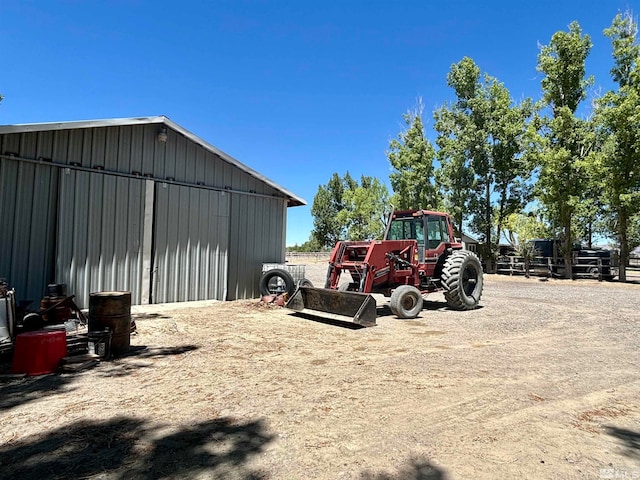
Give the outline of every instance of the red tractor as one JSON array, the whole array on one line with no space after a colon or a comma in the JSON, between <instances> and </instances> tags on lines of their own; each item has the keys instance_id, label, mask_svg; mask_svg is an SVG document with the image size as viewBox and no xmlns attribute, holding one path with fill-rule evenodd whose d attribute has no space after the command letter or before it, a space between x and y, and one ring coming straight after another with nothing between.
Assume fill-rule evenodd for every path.
<instances>
[{"instance_id":1,"label":"red tractor","mask_svg":"<svg viewBox=\"0 0 640 480\"><path fill-rule=\"evenodd\" d=\"M395 211L391 216L383 240L365 241L342 241L337 243L331 255L324 289L300 285L285 306L293 310L308 313L322 312L347 317L353 322L365 326L376 325L376 300L371 294L382 294L390 299L390 309L398 318L414 318L422 311L423 295L442 290L449 307L456 310L469 310L477 307L483 290L483 273L480 261L474 253L463 249L462 244L455 238L450 217L445 213L422 210ZM350 274L350 282L341 281L345 272Z\"/></svg>"}]
</instances>

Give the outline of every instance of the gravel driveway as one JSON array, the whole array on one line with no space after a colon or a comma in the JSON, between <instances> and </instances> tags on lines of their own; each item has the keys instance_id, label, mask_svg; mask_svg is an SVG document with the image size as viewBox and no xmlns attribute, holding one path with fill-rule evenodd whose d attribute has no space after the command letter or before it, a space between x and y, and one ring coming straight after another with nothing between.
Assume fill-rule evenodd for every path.
<instances>
[{"instance_id":1,"label":"gravel driveway","mask_svg":"<svg viewBox=\"0 0 640 480\"><path fill-rule=\"evenodd\" d=\"M488 275L480 309L464 313L448 310L441 294L430 295L419 318L399 321L380 301L377 327L357 329L308 319L281 308L260 304L258 300L136 308L138 334L132 338L132 354L80 373L44 376L6 382L0 385L0 466L3 478L194 478L351 479L640 478L640 284L532 279ZM318 285L324 280L325 263L307 265L307 276Z\"/></svg>"}]
</instances>

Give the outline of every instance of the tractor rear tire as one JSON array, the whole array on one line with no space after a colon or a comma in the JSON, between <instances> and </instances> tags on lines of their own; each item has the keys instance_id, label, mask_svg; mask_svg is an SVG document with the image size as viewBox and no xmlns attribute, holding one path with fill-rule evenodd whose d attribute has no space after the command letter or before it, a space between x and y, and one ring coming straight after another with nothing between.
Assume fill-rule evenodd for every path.
<instances>
[{"instance_id":1,"label":"tractor rear tire","mask_svg":"<svg viewBox=\"0 0 640 480\"><path fill-rule=\"evenodd\" d=\"M272 269L265 272L260 281L260 291L261 295L273 295L271 294L279 295L285 293L287 293L290 297L294 292L296 285L292 276L288 271L281 269Z\"/></svg>"},{"instance_id":2,"label":"tractor rear tire","mask_svg":"<svg viewBox=\"0 0 640 480\"><path fill-rule=\"evenodd\" d=\"M471 310L478 306L483 290L483 273L481 263L477 256L473 252L467 251L459 250L453 252L445 261L441 278L445 298L449 307L455 310Z\"/></svg>"},{"instance_id":3,"label":"tractor rear tire","mask_svg":"<svg viewBox=\"0 0 640 480\"><path fill-rule=\"evenodd\" d=\"M423 298L420 292L417 288L410 285L401 285L392 292L390 299L390 307L392 311L398 318L407 319L415 318L420 312L423 306Z\"/></svg>"}]
</instances>

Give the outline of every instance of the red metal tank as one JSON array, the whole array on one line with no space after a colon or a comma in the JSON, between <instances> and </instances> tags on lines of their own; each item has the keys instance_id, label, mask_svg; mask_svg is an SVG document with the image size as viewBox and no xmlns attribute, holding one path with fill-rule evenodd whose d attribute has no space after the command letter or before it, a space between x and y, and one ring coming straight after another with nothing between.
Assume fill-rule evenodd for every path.
<instances>
[{"instance_id":1,"label":"red metal tank","mask_svg":"<svg viewBox=\"0 0 640 480\"><path fill-rule=\"evenodd\" d=\"M14 348L14 356L12 364L12 373L25 373L28 375L41 375L55 372L60 365L61 361L67 354L66 337L66 332L63 330L41 330L23 333L16 336Z\"/></svg>"}]
</instances>

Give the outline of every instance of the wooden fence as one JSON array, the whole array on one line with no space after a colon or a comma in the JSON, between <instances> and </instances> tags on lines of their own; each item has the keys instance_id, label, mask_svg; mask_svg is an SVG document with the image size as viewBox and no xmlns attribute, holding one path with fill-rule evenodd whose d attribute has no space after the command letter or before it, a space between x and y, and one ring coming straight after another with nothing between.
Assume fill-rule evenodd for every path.
<instances>
[{"instance_id":1,"label":"wooden fence","mask_svg":"<svg viewBox=\"0 0 640 480\"><path fill-rule=\"evenodd\" d=\"M611 262L611 258L604 257L582 256L574 256L572 266L573 278L592 278L600 281L614 278L617 274L617 267L612 266ZM565 266L564 263L555 263L552 257L534 257L529 264L529 275L553 277L564 277ZM512 256L500 257L497 262L496 272L500 274L506 274L510 275L519 274L526 274L525 261L524 257Z\"/></svg>"},{"instance_id":2,"label":"wooden fence","mask_svg":"<svg viewBox=\"0 0 640 480\"><path fill-rule=\"evenodd\" d=\"M330 252L286 252L286 262L293 263L316 263L327 262L330 256Z\"/></svg>"}]
</instances>

